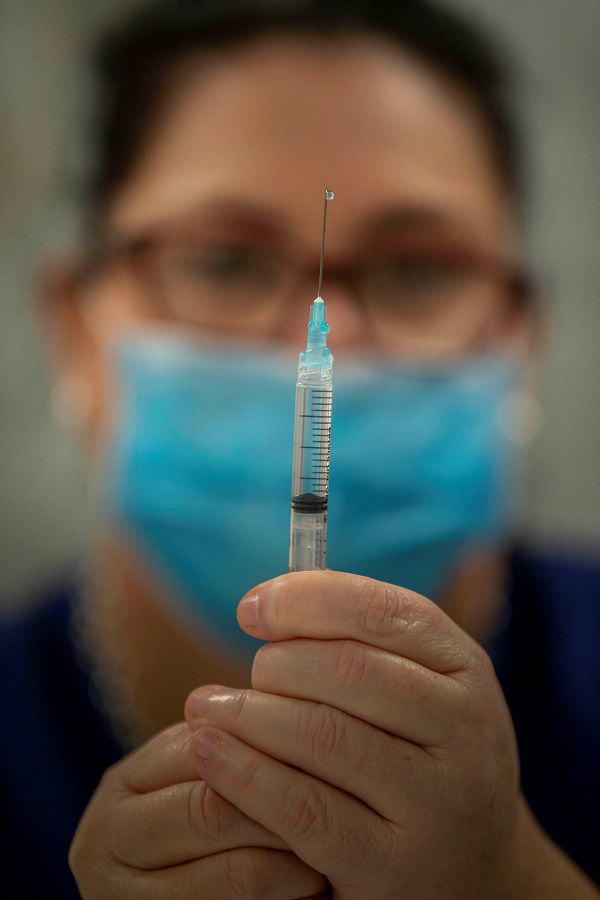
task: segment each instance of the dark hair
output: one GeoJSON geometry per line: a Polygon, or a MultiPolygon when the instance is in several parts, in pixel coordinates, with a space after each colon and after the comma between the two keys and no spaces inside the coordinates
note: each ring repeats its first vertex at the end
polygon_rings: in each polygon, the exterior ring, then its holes
{"type": "Polygon", "coordinates": [[[97,222],[110,199],[133,168],[157,115],[169,79],[190,53],[223,51],[267,35],[282,33],[326,37],[348,33],[374,35],[407,49],[461,86],[471,97],[489,133],[497,170],[512,197],[518,193],[517,152],[514,128],[505,99],[506,73],[500,55],[491,40],[467,19],[428,0],[158,0],[135,11],[103,37],[94,56],[100,96],[93,138],[95,161],[88,180],[87,195],[92,222],[97,222]]]}

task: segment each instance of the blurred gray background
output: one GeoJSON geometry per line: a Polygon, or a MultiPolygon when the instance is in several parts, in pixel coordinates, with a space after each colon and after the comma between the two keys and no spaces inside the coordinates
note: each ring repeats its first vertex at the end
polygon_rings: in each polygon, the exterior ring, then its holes
{"type": "MultiPolygon", "coordinates": [[[[0,378],[0,606],[11,606],[29,587],[38,584],[83,550],[89,521],[81,461],[73,438],[61,428],[51,411],[46,362],[37,332],[32,273],[43,250],[68,238],[72,226],[68,176],[81,162],[77,133],[85,103],[84,51],[101,25],[132,4],[127,0],[4,0],[0,7],[0,378]]],[[[597,247],[600,233],[600,121],[598,95],[600,80],[600,2],[589,0],[451,0],[494,28],[507,44],[519,66],[522,85],[517,101],[527,138],[530,176],[528,244],[530,258],[546,274],[553,291],[553,327],[541,386],[545,425],[535,446],[526,530],[535,541],[600,551],[600,416],[598,400],[600,381],[600,254],[597,247]]]]}

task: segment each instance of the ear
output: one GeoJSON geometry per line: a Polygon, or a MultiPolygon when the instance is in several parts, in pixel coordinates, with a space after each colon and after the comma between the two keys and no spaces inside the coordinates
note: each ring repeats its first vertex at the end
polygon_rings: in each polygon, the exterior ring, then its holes
{"type": "Polygon", "coordinates": [[[523,358],[526,362],[525,368],[526,374],[526,386],[533,397],[537,397],[539,390],[539,384],[543,359],[549,339],[551,329],[550,308],[549,298],[537,288],[533,288],[523,308],[519,314],[521,318],[520,332],[521,336],[518,347],[523,358]]]}
{"type": "Polygon", "coordinates": [[[550,320],[548,296],[536,279],[527,278],[524,282],[522,295],[505,321],[502,333],[502,337],[506,347],[526,362],[526,369],[535,384],[547,344],[550,330],[550,320]]]}
{"type": "Polygon", "coordinates": [[[547,345],[550,326],[549,305],[547,298],[537,291],[532,291],[520,310],[516,311],[513,337],[511,345],[517,356],[523,363],[522,372],[523,376],[520,386],[507,397],[503,413],[503,429],[513,444],[528,445],[538,436],[543,427],[544,415],[539,398],[539,386],[542,360],[547,345]]]}
{"type": "Polygon", "coordinates": [[[42,263],[35,276],[35,291],[37,302],[36,313],[53,377],[69,376],[77,357],[79,344],[84,338],[75,261],[67,258],[42,263]]]}
{"type": "Polygon", "coordinates": [[[86,313],[86,290],[78,276],[76,263],[71,257],[43,263],[36,275],[37,316],[45,347],[53,386],[52,395],[54,408],[58,418],[81,431],[84,438],[94,440],[103,416],[105,397],[104,377],[97,338],[90,327],[86,313]]]}

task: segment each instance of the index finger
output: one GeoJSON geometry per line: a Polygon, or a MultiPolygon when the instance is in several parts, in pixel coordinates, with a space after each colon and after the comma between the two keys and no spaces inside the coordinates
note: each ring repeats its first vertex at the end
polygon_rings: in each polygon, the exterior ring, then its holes
{"type": "Polygon", "coordinates": [[[230,850],[251,846],[287,850],[285,842],[245,816],[239,809],[217,794],[199,777],[193,747],[195,738],[186,723],[181,722],[164,730],[113,768],[112,775],[117,794],[111,793],[103,800],[111,805],[109,824],[103,837],[115,858],[122,864],[141,870],[157,870],[169,867],[177,867],[230,850]]]}
{"type": "Polygon", "coordinates": [[[349,638],[398,654],[442,674],[449,674],[467,669],[480,650],[477,644],[464,632],[433,602],[407,589],[358,575],[327,570],[285,574],[258,586],[243,598],[238,607],[237,615],[240,626],[252,636],[270,641],[279,641],[302,637],[330,640],[349,638]]]}
{"type": "Polygon", "coordinates": [[[145,794],[198,779],[189,753],[190,741],[190,732],[185,722],[181,722],[166,728],[130,753],[108,771],[128,793],[145,794]]]}

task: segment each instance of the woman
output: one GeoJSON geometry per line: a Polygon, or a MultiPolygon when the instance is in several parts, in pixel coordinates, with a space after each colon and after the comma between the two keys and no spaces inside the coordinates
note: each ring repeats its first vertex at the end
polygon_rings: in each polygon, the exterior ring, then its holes
{"type": "MultiPolygon", "coordinates": [[[[137,14],[103,44],[98,165],[90,182],[89,239],[82,259],[49,275],[47,309],[61,389],[80,425],[105,522],[83,577],[8,634],[13,703],[6,714],[15,750],[5,749],[11,850],[5,868],[14,896],[69,896],[62,856],[101,775],[71,847],[70,863],[82,897],[503,897],[596,897],[594,887],[539,826],[520,791],[515,737],[488,655],[449,616],[482,640],[492,633],[495,598],[510,585],[514,599],[537,597],[539,568],[506,552],[515,528],[517,459],[500,417],[535,365],[536,313],[518,260],[516,155],[501,97],[500,71],[487,45],[467,24],[427,3],[229,3],[158,4],[137,14]],[[294,360],[304,341],[318,255],[321,191],[333,186],[324,287],[336,367],[329,572],[275,577],[285,569],[294,360]]],[[[585,814],[567,821],[579,833],[572,852],[592,869],[585,814]]],[[[544,728],[523,734],[525,759],[544,728]]],[[[537,808],[551,825],[542,779],[537,808]]],[[[594,575],[580,572],[582,603],[594,575]]]]}

